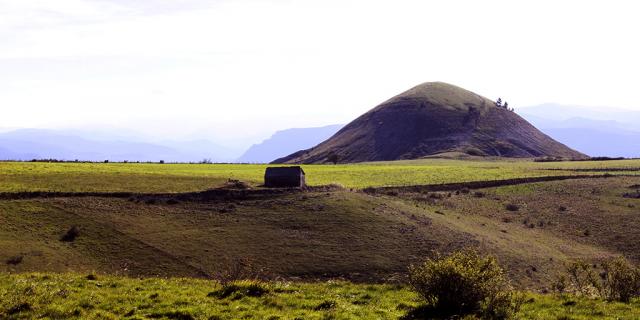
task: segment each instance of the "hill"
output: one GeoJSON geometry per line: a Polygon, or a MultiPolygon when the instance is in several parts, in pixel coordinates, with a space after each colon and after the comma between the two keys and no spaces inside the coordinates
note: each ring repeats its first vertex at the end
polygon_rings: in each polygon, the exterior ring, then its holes
{"type": "Polygon", "coordinates": [[[628,187],[640,185],[639,177],[608,177],[544,182],[488,188],[474,191],[428,191],[415,187],[370,190],[363,192],[332,188],[316,188],[306,191],[244,190],[213,197],[215,193],[139,195],[121,197],[117,195],[74,195],[26,199],[0,200],[3,222],[0,226],[0,262],[0,271],[21,272],[42,271],[65,272],[93,272],[133,276],[172,276],[211,277],[234,266],[234,260],[246,258],[275,277],[308,280],[338,278],[369,282],[402,280],[407,266],[433,254],[471,247],[496,255],[520,288],[546,288],[569,260],[581,258],[594,262],[604,257],[621,254],[636,262],[640,260],[640,251],[637,208],[639,200],[621,195],[636,191],[628,187]],[[79,228],[79,236],[72,242],[60,241],[61,237],[72,225],[79,228]],[[20,263],[9,263],[13,257],[21,257],[20,263]]]}
{"type": "Polygon", "coordinates": [[[328,125],[328,126],[309,128],[295,128],[278,131],[269,138],[258,144],[253,145],[235,162],[244,163],[267,163],[273,161],[274,159],[282,157],[299,150],[311,147],[327,139],[345,125],[328,125]]]}
{"type": "Polygon", "coordinates": [[[326,163],[331,155],[337,155],[340,162],[383,161],[405,159],[414,159],[445,152],[459,152],[479,156],[526,157],[548,156],[570,158],[584,158],[585,155],[571,149],[547,136],[512,111],[496,106],[494,102],[477,94],[449,84],[437,82],[419,85],[384,102],[350,123],[329,139],[310,149],[299,151],[286,157],[275,160],[274,163],[326,163]]]}

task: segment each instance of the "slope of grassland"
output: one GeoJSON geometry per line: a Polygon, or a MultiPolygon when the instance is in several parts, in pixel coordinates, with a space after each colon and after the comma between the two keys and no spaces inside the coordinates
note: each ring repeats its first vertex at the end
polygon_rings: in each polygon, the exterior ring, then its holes
{"type": "MultiPolygon", "coordinates": [[[[331,282],[309,283],[275,282],[258,286],[261,290],[250,294],[235,292],[226,298],[221,296],[221,286],[215,282],[203,280],[179,278],[164,279],[156,278],[141,279],[107,276],[99,276],[92,280],[80,274],[29,274],[13,275],[0,273],[0,317],[4,319],[26,319],[39,318],[62,319],[146,319],[150,318],[173,319],[398,319],[410,313],[412,309],[420,305],[419,297],[406,287],[393,285],[354,284],[347,282],[331,282]]],[[[521,319],[551,320],[562,319],[640,319],[640,300],[629,304],[605,302],[600,300],[565,296],[530,294],[517,317],[521,319]]]]}
{"type": "Polygon", "coordinates": [[[429,255],[431,250],[464,245],[466,237],[445,226],[430,225],[428,217],[414,216],[394,205],[387,205],[384,200],[358,193],[342,192],[318,192],[245,200],[183,202],[175,204],[146,201],[139,202],[105,198],[67,198],[36,200],[0,201],[3,222],[0,226],[0,258],[3,262],[13,256],[24,256],[23,262],[18,265],[2,265],[3,270],[20,271],[53,271],[92,270],[136,276],[211,276],[229,266],[237,258],[249,258],[258,266],[266,268],[274,275],[309,279],[335,277],[377,281],[404,272],[412,258],[429,255]],[[59,237],[73,225],[78,225],[82,234],[72,243],[60,242],[59,237]]]}
{"type": "Polygon", "coordinates": [[[640,177],[611,177],[548,182],[484,189],[479,192],[397,192],[373,195],[345,190],[299,192],[288,194],[266,194],[258,198],[180,201],[170,198],[135,198],[127,199],[94,197],[11,200],[0,201],[0,259],[6,262],[17,256],[23,257],[19,264],[3,263],[0,270],[15,272],[48,271],[77,271],[142,276],[176,276],[215,277],[217,273],[233,266],[234,259],[248,258],[257,266],[267,269],[266,275],[288,279],[317,279],[340,278],[369,282],[403,280],[407,266],[435,254],[471,247],[496,255],[520,288],[545,289],[566,263],[579,258],[595,262],[610,256],[624,255],[638,262],[640,234],[637,230],[639,199],[621,197],[631,186],[640,185],[640,177]],[[80,235],[73,243],[61,242],[58,238],[73,225],[80,227],[80,235]],[[511,204],[517,206],[516,212],[506,209],[511,204]]]}
{"type": "MultiPolygon", "coordinates": [[[[420,160],[339,165],[316,165],[304,166],[311,185],[339,183],[350,188],[317,188],[271,192],[259,188],[246,194],[180,193],[186,191],[198,191],[221,185],[230,178],[248,181],[254,186],[260,185],[265,166],[241,165],[0,163],[0,192],[5,192],[0,203],[0,319],[59,318],[167,318],[182,319],[293,318],[399,318],[420,303],[404,284],[407,266],[434,255],[470,247],[496,256],[517,288],[545,292],[567,263],[580,259],[595,263],[607,257],[622,255],[640,264],[640,175],[640,161],[535,163],[528,161],[472,161],[428,159],[420,160]],[[240,258],[250,262],[264,279],[279,279],[268,283],[266,293],[259,296],[218,297],[219,283],[209,280],[237,266],[240,258]],[[568,180],[538,182],[469,190],[463,187],[446,191],[434,191],[433,184],[563,175],[591,176],[568,180]],[[22,198],[16,191],[79,191],[69,196],[22,198]],[[91,191],[140,193],[128,197],[82,196],[91,191]],[[72,242],[61,241],[61,237],[72,225],[80,228],[79,236],[72,242]],[[86,274],[97,274],[97,280],[85,279],[86,274]]],[[[640,317],[640,301],[624,304],[549,295],[533,295],[520,314],[521,319],[632,319],[640,317]]]]}
{"type": "MultiPolygon", "coordinates": [[[[102,192],[186,192],[203,190],[219,186],[229,179],[239,179],[258,186],[262,183],[266,165],[216,164],[150,164],[120,163],[56,163],[0,162],[0,192],[47,191],[102,192]]],[[[323,185],[335,183],[351,188],[432,184],[559,175],[585,175],[595,173],[590,171],[578,171],[574,169],[598,169],[600,173],[625,174],[640,174],[640,160],[537,163],[529,160],[510,161],[502,159],[489,161],[434,159],[424,159],[411,161],[377,162],[346,165],[303,165],[309,185],[323,185]],[[629,169],[626,171],[612,171],[608,169],[629,169]]]]}

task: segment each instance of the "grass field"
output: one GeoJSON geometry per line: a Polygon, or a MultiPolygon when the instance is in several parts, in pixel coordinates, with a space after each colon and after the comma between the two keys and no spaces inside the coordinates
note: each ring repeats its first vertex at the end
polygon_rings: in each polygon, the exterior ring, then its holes
{"type": "MultiPolygon", "coordinates": [[[[470,190],[427,191],[416,188],[379,189],[374,193],[338,188],[318,188],[302,192],[260,193],[248,198],[186,198],[179,195],[136,195],[126,198],[65,196],[0,200],[0,319],[63,318],[92,319],[239,319],[399,319],[421,303],[405,285],[385,284],[405,281],[407,266],[439,253],[471,248],[496,256],[518,290],[544,293],[566,264],[579,258],[594,263],[608,257],[622,255],[635,263],[640,262],[639,198],[624,195],[640,190],[640,160],[544,163],[521,160],[481,161],[430,159],[346,165],[304,165],[310,185],[337,183],[356,189],[372,186],[401,186],[563,175],[637,175],[528,183],[470,190]],[[249,258],[256,266],[266,268],[267,279],[280,279],[263,285],[264,294],[253,296],[236,292],[229,297],[220,297],[220,285],[210,279],[240,258],[249,258]],[[72,242],[60,241],[63,234],[72,226],[78,226],[81,234],[72,242]],[[86,279],[87,274],[96,274],[97,280],[86,279]],[[330,281],[326,279],[348,279],[354,282],[330,281]]],[[[118,191],[148,193],[196,191],[218,187],[231,178],[260,185],[265,165],[202,164],[42,163],[0,162],[0,192],[38,191],[109,192],[118,191]]],[[[640,301],[624,304],[584,298],[529,293],[529,299],[518,316],[522,319],[640,319],[640,301]]]]}
{"type": "MultiPolygon", "coordinates": [[[[60,319],[144,319],[153,318],[168,319],[399,319],[421,304],[418,296],[405,286],[391,285],[354,284],[347,282],[328,282],[304,283],[276,282],[254,286],[252,291],[240,290],[224,293],[218,283],[211,281],[181,278],[158,278],[136,279],[101,275],[91,281],[85,275],[73,274],[0,274],[0,317],[4,319],[26,319],[37,318],[60,319]]],[[[640,319],[640,301],[634,301],[628,304],[605,302],[600,300],[567,296],[529,294],[517,318],[522,319],[576,319],[640,319]]],[[[246,282],[239,285],[238,289],[246,289],[251,284],[246,282]]]]}
{"type": "MultiPolygon", "coordinates": [[[[121,191],[132,192],[183,192],[203,190],[219,186],[229,179],[239,179],[257,185],[262,184],[265,165],[239,164],[149,164],[117,163],[42,163],[20,162],[0,162],[0,192],[41,191],[59,191],[88,192],[92,191],[111,192],[121,191]]],[[[626,168],[630,171],[611,171],[612,174],[640,174],[640,160],[633,160],[597,162],[565,162],[541,163],[525,160],[476,161],[464,160],[426,159],[419,160],[339,165],[303,165],[309,185],[323,185],[335,183],[351,188],[432,184],[558,175],[576,175],[593,174],[593,171],[575,171],[575,169],[591,169],[606,174],[608,169],[620,170],[626,168]]]]}
{"type": "Polygon", "coordinates": [[[471,247],[496,256],[519,288],[535,290],[547,289],[564,264],[578,258],[596,262],[603,257],[624,255],[636,263],[640,261],[639,199],[621,197],[631,186],[640,184],[640,176],[542,182],[482,189],[482,198],[475,192],[411,192],[392,195],[336,190],[273,195],[248,199],[219,199],[169,202],[166,198],[65,197],[0,201],[0,263],[20,255],[21,264],[0,264],[1,272],[90,272],[134,276],[169,276],[176,277],[213,275],[231,265],[234,258],[249,258],[258,266],[266,268],[274,277],[308,280],[338,278],[369,282],[403,279],[409,264],[418,262],[436,252],[446,252],[471,247]],[[60,237],[73,225],[80,227],[80,236],[72,243],[59,241],[60,237]],[[507,211],[506,204],[518,205],[518,211],[507,211]]]}

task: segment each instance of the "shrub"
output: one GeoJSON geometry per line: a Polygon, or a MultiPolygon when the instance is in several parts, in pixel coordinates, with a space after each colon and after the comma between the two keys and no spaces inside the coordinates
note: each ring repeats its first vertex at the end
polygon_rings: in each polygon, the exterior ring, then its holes
{"type": "Polygon", "coordinates": [[[11,265],[17,265],[23,262],[23,256],[21,255],[16,255],[18,256],[13,256],[6,260],[6,264],[11,265]]]}
{"type": "Polygon", "coordinates": [[[434,192],[436,193],[431,193],[429,194],[429,198],[434,199],[438,199],[436,200],[443,199],[446,197],[446,194],[440,193],[434,192]]]}
{"type": "Polygon", "coordinates": [[[247,182],[239,181],[241,180],[228,179],[228,180],[224,185],[223,187],[225,188],[232,189],[250,189],[251,187],[247,182]]]}
{"type": "Polygon", "coordinates": [[[157,313],[152,313],[148,316],[151,318],[163,318],[179,320],[191,320],[196,319],[187,311],[169,311],[165,312],[157,313]]]}
{"type": "Polygon", "coordinates": [[[338,163],[340,159],[340,156],[337,154],[331,151],[327,158],[327,162],[330,162],[334,164],[334,165],[338,163]]]}
{"type": "MultiPolygon", "coordinates": [[[[594,296],[598,295],[603,299],[611,301],[628,302],[633,298],[640,297],[640,269],[631,265],[627,260],[622,257],[605,260],[601,265],[602,269],[601,273],[597,274],[596,269],[597,266],[589,264],[581,260],[573,263],[567,267],[568,281],[565,276],[561,276],[562,282],[569,282],[575,292],[587,296],[594,296]]],[[[563,289],[569,287],[565,283],[563,289]]]]}
{"type": "Polygon", "coordinates": [[[14,305],[5,312],[9,315],[13,315],[32,310],[32,308],[31,304],[25,302],[14,305]]]}
{"type": "Polygon", "coordinates": [[[510,204],[505,205],[505,209],[509,211],[517,211],[521,208],[517,205],[512,203],[508,203],[510,204]]]}
{"type": "Polygon", "coordinates": [[[575,291],[583,295],[595,295],[596,286],[598,285],[597,277],[594,271],[592,266],[584,261],[580,260],[573,263],[567,267],[567,272],[569,280],[575,291]]]}
{"type": "Polygon", "coordinates": [[[372,187],[367,187],[363,189],[362,188],[362,192],[366,193],[367,194],[375,194],[377,193],[377,189],[372,187]]]}
{"type": "Polygon", "coordinates": [[[335,301],[331,300],[326,300],[314,307],[314,309],[315,311],[326,310],[334,309],[336,306],[337,305],[335,301]]]}
{"type": "Polygon", "coordinates": [[[640,191],[635,191],[637,192],[628,193],[624,193],[623,196],[624,198],[639,199],[640,199],[640,191]]]}
{"type": "Polygon", "coordinates": [[[78,227],[76,226],[72,226],[60,239],[61,241],[66,242],[72,242],[80,235],[80,231],[78,227]]]}
{"type": "Polygon", "coordinates": [[[209,293],[207,296],[211,297],[215,297],[221,299],[229,298],[232,300],[237,300],[242,298],[246,296],[251,297],[261,297],[269,292],[269,288],[264,283],[256,281],[243,280],[224,284],[220,289],[209,293]]]}
{"type": "Polygon", "coordinates": [[[552,290],[560,294],[564,294],[566,292],[568,285],[567,281],[567,277],[564,275],[562,275],[558,277],[558,278],[552,285],[552,290]]]}
{"type": "Polygon", "coordinates": [[[601,296],[605,299],[612,301],[629,302],[632,298],[640,296],[640,269],[633,266],[625,259],[623,257],[620,257],[603,262],[602,266],[603,270],[601,277],[601,296]]]}
{"type": "Polygon", "coordinates": [[[214,278],[220,282],[223,286],[229,283],[236,282],[242,280],[251,280],[256,281],[260,279],[264,280],[270,278],[268,269],[262,267],[258,267],[254,261],[248,258],[237,258],[229,261],[224,265],[226,266],[218,272],[214,274],[214,278]]]}
{"type": "Polygon", "coordinates": [[[436,313],[444,315],[476,315],[486,319],[511,319],[519,309],[521,300],[512,289],[502,269],[493,257],[482,257],[472,251],[462,251],[446,256],[439,256],[420,265],[410,267],[410,284],[413,288],[436,313]]]}

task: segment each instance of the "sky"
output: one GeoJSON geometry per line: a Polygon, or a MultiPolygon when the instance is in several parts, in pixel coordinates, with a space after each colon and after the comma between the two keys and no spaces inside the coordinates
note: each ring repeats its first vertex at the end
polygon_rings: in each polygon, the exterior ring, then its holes
{"type": "Polygon", "coordinates": [[[417,1],[333,0],[311,1],[261,0],[208,1],[196,0],[0,0],[0,128],[111,128],[133,131],[160,138],[206,138],[230,144],[242,144],[280,129],[346,123],[390,97],[425,81],[446,81],[494,99],[500,96],[516,108],[548,102],[611,107],[640,110],[638,87],[640,71],[639,5],[631,1],[417,1]]]}

